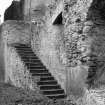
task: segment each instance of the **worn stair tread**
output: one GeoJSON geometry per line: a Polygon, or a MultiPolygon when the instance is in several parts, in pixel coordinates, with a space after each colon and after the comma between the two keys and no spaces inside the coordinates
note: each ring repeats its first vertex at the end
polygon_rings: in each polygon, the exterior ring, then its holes
{"type": "Polygon", "coordinates": [[[31,48],[29,45],[23,44],[16,44],[12,46],[17,47],[26,47],[31,48]]]}
{"type": "Polygon", "coordinates": [[[44,76],[40,78],[40,81],[43,81],[54,80],[54,77],[52,76],[44,76]]]}
{"type": "Polygon", "coordinates": [[[59,88],[57,89],[52,89],[40,90],[43,91],[53,91],[61,90],[65,91],[63,89],[59,88]]]}
{"type": "Polygon", "coordinates": [[[45,70],[46,68],[42,66],[34,66],[34,67],[29,65],[28,68],[31,70],[45,70]]]}
{"type": "Polygon", "coordinates": [[[64,90],[62,89],[56,89],[50,90],[51,89],[47,90],[41,90],[41,91],[44,95],[47,94],[45,95],[56,94],[64,94],[64,90]]]}
{"type": "Polygon", "coordinates": [[[37,62],[41,63],[41,61],[37,59],[21,59],[24,60],[26,63],[26,61],[31,63],[32,62],[37,62]]]}
{"type": "Polygon", "coordinates": [[[58,85],[39,85],[39,86],[41,90],[52,89],[57,89],[61,88],[60,85],[56,84],[58,85]]]}
{"type": "Polygon", "coordinates": [[[56,90],[58,91],[40,91],[45,95],[53,95],[60,94],[64,94],[64,91],[56,90]]]}
{"type": "Polygon", "coordinates": [[[38,70],[30,69],[30,72],[33,73],[48,73],[48,70],[43,69],[39,70],[38,68],[38,70]]]}
{"type": "Polygon", "coordinates": [[[37,83],[38,87],[39,85],[40,90],[43,94],[44,95],[48,97],[48,98],[55,99],[63,99],[65,96],[64,88],[63,90],[61,87],[49,71],[43,64],[42,62],[37,55],[33,52],[31,47],[29,45],[21,44],[15,44],[14,46],[16,50],[19,55],[20,57],[21,55],[21,59],[27,67],[27,70],[28,68],[32,76],[36,76],[40,77],[40,81],[38,82],[37,83]]]}
{"type": "Polygon", "coordinates": [[[32,49],[28,46],[14,46],[15,48],[22,49],[32,49]]]}
{"type": "Polygon", "coordinates": [[[34,52],[27,49],[19,49],[21,48],[17,49],[17,48],[15,49],[19,52],[22,51],[21,54],[22,52],[34,54],[34,52]]]}
{"type": "Polygon", "coordinates": [[[50,80],[46,80],[45,81],[43,80],[38,81],[40,82],[46,82],[53,81],[57,81],[54,79],[50,80]]]}
{"type": "Polygon", "coordinates": [[[16,49],[18,53],[22,54],[31,55],[32,56],[34,55],[37,56],[33,53],[35,52],[28,51],[24,52],[24,50],[18,49],[16,49]]]}
{"type": "Polygon", "coordinates": [[[51,73],[32,73],[32,76],[51,76],[51,73]]]}
{"type": "MultiPolygon", "coordinates": [[[[38,66],[42,66],[45,67],[42,63],[41,61],[36,62],[38,61],[35,62],[31,62],[24,60],[26,61],[25,64],[30,65],[32,66],[30,67],[32,67],[36,66],[34,67],[38,66]],[[33,66],[33,65],[34,65],[35,66],[33,66]]],[[[36,61],[34,60],[29,60],[32,61],[36,61]]]]}
{"type": "Polygon", "coordinates": [[[47,97],[53,99],[51,98],[55,99],[60,98],[65,98],[67,96],[64,94],[54,94],[50,95],[44,95],[47,97]]]}
{"type": "Polygon", "coordinates": [[[29,51],[34,52],[30,50],[32,49],[28,47],[18,47],[20,46],[16,47],[18,46],[14,47],[18,50],[25,51],[29,51]]]}
{"type": "Polygon", "coordinates": [[[12,45],[14,46],[30,46],[28,44],[16,43],[14,44],[12,45]]]}
{"type": "Polygon", "coordinates": [[[26,52],[19,50],[16,51],[22,56],[34,57],[33,56],[35,57],[38,56],[33,53],[35,52],[26,52]]]}
{"type": "Polygon", "coordinates": [[[25,64],[28,65],[38,65],[36,66],[40,65],[38,66],[43,66],[42,62],[32,62],[26,61],[25,64]]]}
{"type": "Polygon", "coordinates": [[[35,61],[38,62],[36,61],[41,62],[39,59],[32,59],[27,57],[23,57],[23,60],[27,60],[27,58],[31,60],[31,61],[35,61]]]}
{"type": "Polygon", "coordinates": [[[52,85],[48,84],[50,85],[46,85],[42,86],[44,85],[39,85],[41,88],[41,86],[46,87],[56,87],[57,86],[61,88],[60,85],[56,84],[57,85],[52,85]]]}
{"type": "Polygon", "coordinates": [[[36,84],[41,85],[56,85],[57,83],[57,81],[55,80],[51,81],[40,81],[36,84]]]}
{"type": "Polygon", "coordinates": [[[37,56],[32,57],[24,55],[24,57],[22,54],[22,58],[26,59],[25,58],[31,59],[35,59],[39,60],[37,56]]]}
{"type": "Polygon", "coordinates": [[[36,68],[37,67],[42,69],[46,69],[46,67],[42,65],[34,65],[34,66],[30,64],[31,69],[32,68],[36,68]]]}
{"type": "Polygon", "coordinates": [[[28,58],[28,59],[32,59],[33,60],[34,59],[39,60],[37,56],[31,57],[26,55],[22,55],[20,54],[23,59],[28,58]]]}

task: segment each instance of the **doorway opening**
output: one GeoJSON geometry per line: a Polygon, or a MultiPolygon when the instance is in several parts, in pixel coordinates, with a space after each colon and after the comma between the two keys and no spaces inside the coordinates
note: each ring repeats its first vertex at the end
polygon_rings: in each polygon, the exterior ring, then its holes
{"type": "Polygon", "coordinates": [[[58,15],[55,20],[54,19],[53,25],[63,25],[63,21],[62,23],[63,19],[62,16],[62,12],[59,14],[58,15]]]}

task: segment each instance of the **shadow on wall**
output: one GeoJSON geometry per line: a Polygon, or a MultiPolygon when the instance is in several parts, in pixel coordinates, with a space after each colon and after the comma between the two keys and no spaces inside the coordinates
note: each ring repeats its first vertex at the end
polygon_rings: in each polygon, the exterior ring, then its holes
{"type": "Polygon", "coordinates": [[[17,1],[13,1],[9,8],[7,8],[4,14],[4,21],[9,20],[23,20],[23,10],[24,0],[19,1],[21,2],[17,1]]]}
{"type": "Polygon", "coordinates": [[[63,21],[62,15],[62,11],[56,18],[53,23],[53,25],[63,25],[62,21],[63,21]]]}
{"type": "Polygon", "coordinates": [[[2,26],[0,26],[0,82],[4,82],[5,76],[5,68],[4,64],[5,66],[4,61],[4,48],[3,44],[1,40],[2,39],[1,36],[2,26]]]}

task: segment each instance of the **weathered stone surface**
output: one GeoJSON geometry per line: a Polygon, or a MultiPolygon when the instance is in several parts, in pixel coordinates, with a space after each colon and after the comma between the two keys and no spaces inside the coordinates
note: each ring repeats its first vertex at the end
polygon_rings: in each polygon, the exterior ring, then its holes
{"type": "Polygon", "coordinates": [[[29,44],[30,42],[30,26],[28,22],[20,21],[12,20],[10,20],[2,24],[2,30],[1,35],[3,40],[6,40],[8,44],[18,43],[29,44]]]}
{"type": "MultiPolygon", "coordinates": [[[[62,53],[60,52],[64,52],[63,41],[62,42],[63,34],[63,25],[53,25],[53,24],[52,20],[56,19],[56,15],[57,17],[61,11],[60,8],[57,7],[59,3],[59,1],[62,1],[60,0],[56,1],[58,2],[52,1],[48,4],[48,3],[45,5],[47,9],[44,16],[40,16],[40,18],[37,18],[38,16],[37,17],[32,20],[34,20],[32,26],[32,39],[31,44],[34,52],[39,56],[43,63],[48,69],[56,79],[61,86],[61,87],[65,89],[66,92],[66,69],[64,65],[63,66],[60,60],[60,57],[62,53]]],[[[36,7],[40,7],[41,6],[40,2],[36,7]]],[[[39,13],[40,15],[40,11],[41,11],[40,9],[39,13]]]]}
{"type": "Polygon", "coordinates": [[[38,93],[38,90],[37,83],[39,79],[38,77],[32,78],[32,77],[29,71],[25,65],[24,62],[21,61],[21,59],[17,53],[15,49],[16,48],[14,48],[10,46],[5,46],[4,52],[5,54],[5,82],[8,83],[12,84],[17,87],[21,87],[27,89],[37,90],[38,93]]]}
{"type": "MultiPolygon", "coordinates": [[[[56,19],[57,13],[59,16],[60,11],[59,7],[61,7],[57,4],[62,4],[62,0],[55,0],[44,3],[39,1],[39,2],[35,4],[37,1],[33,1],[31,13],[30,15],[32,14],[31,18],[29,17],[28,12],[29,11],[25,11],[26,13],[26,20],[30,18],[32,21],[32,25],[31,23],[30,27],[28,22],[27,25],[21,27],[22,31],[22,32],[16,29],[9,34],[7,30],[6,31],[6,39],[9,44],[14,43],[23,43],[27,44],[31,41],[31,45],[33,50],[40,58],[44,64],[54,76],[65,90],[67,90],[68,95],[73,95],[76,97],[80,97],[84,95],[88,87],[89,88],[100,87],[100,84],[104,86],[104,74],[105,76],[104,70],[105,46],[104,42],[105,22],[104,8],[105,3],[104,0],[100,1],[101,0],[65,0],[63,1],[64,9],[62,13],[63,19],[63,24],[61,25],[54,25],[52,24],[52,20],[56,19]],[[23,30],[27,32],[27,35],[21,34],[23,32],[24,34],[23,30]],[[15,36],[13,36],[14,32],[18,33],[19,34],[15,36]],[[7,36],[10,35],[10,37],[7,36]]],[[[17,24],[16,27],[20,26],[22,25],[17,22],[12,25],[17,24]]],[[[5,35],[4,33],[4,37],[5,39],[5,35]]],[[[28,5],[28,0],[27,3],[28,5]]],[[[8,23],[7,26],[8,28],[8,23]]]]}
{"type": "Polygon", "coordinates": [[[105,47],[104,36],[105,28],[104,12],[104,6],[105,2],[104,1],[94,0],[64,0],[64,11],[63,15],[64,21],[63,19],[65,29],[64,32],[64,39],[66,50],[66,57],[67,59],[66,64],[69,68],[68,73],[69,71],[68,82],[69,83],[68,90],[73,94],[79,95],[81,96],[83,92],[85,87],[87,87],[86,83],[87,83],[89,87],[96,87],[97,84],[98,86],[98,81],[104,72],[104,62],[105,50],[104,52],[105,47]],[[81,91],[79,94],[78,91],[81,91]]]}

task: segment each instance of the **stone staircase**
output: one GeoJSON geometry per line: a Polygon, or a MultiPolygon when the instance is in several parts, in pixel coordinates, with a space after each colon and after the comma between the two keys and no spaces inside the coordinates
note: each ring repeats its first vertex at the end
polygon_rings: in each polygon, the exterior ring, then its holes
{"type": "Polygon", "coordinates": [[[40,90],[43,94],[44,95],[51,99],[60,99],[65,98],[65,93],[63,89],[61,87],[57,82],[57,81],[43,64],[39,58],[35,55],[31,48],[31,47],[28,46],[23,44],[17,44],[13,46],[15,47],[17,52],[20,56],[22,60],[30,71],[30,72],[32,75],[33,76],[38,76],[40,77],[40,81],[38,82],[37,83],[38,87],[40,87],[40,90]]]}

